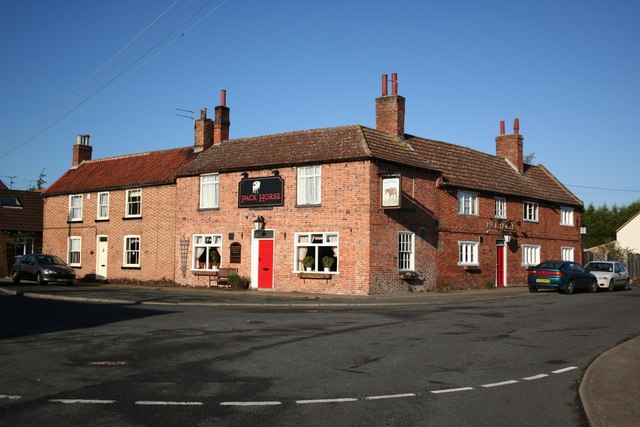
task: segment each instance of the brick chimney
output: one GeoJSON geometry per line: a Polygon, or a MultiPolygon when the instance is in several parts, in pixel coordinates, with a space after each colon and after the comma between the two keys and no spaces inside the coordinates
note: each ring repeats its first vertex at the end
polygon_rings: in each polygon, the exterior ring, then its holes
{"type": "Polygon", "coordinates": [[[376,129],[393,135],[400,138],[404,138],[405,99],[404,97],[398,95],[398,87],[397,74],[393,72],[391,76],[392,90],[391,95],[388,95],[388,74],[382,74],[382,96],[376,99],[376,129]]]}
{"type": "Polygon", "coordinates": [[[195,129],[195,133],[194,152],[200,152],[208,148],[213,145],[214,124],[213,120],[207,118],[207,109],[202,107],[201,111],[201,115],[200,119],[196,120],[194,125],[195,129]]]}
{"type": "Polygon", "coordinates": [[[90,135],[78,135],[76,140],[76,144],[72,148],[72,163],[71,167],[74,168],[78,167],[82,162],[92,159],[92,148],[89,144],[90,135]]]}
{"type": "Polygon", "coordinates": [[[220,105],[215,108],[215,117],[213,131],[213,143],[218,144],[223,141],[229,139],[230,115],[230,109],[226,105],[226,90],[221,90],[221,96],[220,105]]]}
{"type": "Polygon", "coordinates": [[[516,169],[521,175],[524,171],[523,156],[523,143],[524,137],[519,134],[519,119],[515,117],[514,122],[513,134],[509,135],[505,134],[505,121],[500,121],[500,134],[496,138],[496,156],[507,159],[516,169]]]}

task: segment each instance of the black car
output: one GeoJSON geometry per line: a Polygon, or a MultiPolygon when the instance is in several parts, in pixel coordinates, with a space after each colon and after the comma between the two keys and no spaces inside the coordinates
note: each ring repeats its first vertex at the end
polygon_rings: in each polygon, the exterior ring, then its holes
{"type": "Polygon", "coordinates": [[[70,267],[61,259],[55,255],[39,254],[30,254],[22,257],[14,264],[11,275],[14,284],[19,284],[21,280],[30,280],[35,281],[40,285],[50,282],[64,282],[71,285],[75,279],[75,271],[70,267]]]}

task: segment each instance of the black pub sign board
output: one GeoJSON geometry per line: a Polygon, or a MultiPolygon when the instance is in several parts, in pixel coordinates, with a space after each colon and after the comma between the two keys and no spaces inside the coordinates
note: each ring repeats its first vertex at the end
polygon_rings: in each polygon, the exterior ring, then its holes
{"type": "Polygon", "coordinates": [[[270,176],[272,177],[250,178],[242,179],[239,184],[238,199],[238,208],[261,207],[282,206],[284,203],[284,180],[279,176],[270,176]]]}

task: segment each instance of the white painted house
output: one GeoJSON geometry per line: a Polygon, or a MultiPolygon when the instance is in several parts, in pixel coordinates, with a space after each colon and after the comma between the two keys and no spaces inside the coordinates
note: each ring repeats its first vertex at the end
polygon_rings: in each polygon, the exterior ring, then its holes
{"type": "Polygon", "coordinates": [[[621,248],[629,250],[636,253],[640,253],[640,212],[639,212],[616,230],[616,239],[621,248]]]}

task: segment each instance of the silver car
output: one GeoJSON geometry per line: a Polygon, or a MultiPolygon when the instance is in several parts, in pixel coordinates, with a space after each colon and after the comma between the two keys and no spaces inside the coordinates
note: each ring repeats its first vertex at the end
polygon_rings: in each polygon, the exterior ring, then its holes
{"type": "Polygon", "coordinates": [[[591,261],[584,268],[596,276],[599,288],[603,288],[612,291],[617,287],[625,289],[629,289],[629,275],[624,265],[616,261],[591,261]]]}
{"type": "Polygon", "coordinates": [[[70,286],[75,279],[75,271],[58,257],[54,255],[38,254],[30,254],[22,257],[14,264],[11,275],[14,284],[19,284],[21,280],[30,280],[35,281],[40,285],[50,282],[64,282],[70,286]]]}

